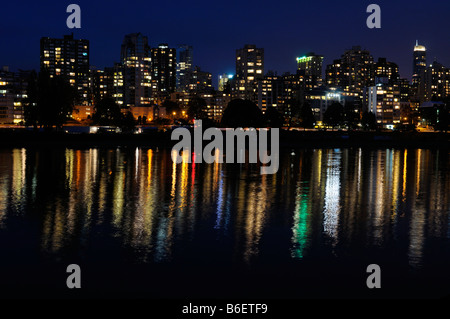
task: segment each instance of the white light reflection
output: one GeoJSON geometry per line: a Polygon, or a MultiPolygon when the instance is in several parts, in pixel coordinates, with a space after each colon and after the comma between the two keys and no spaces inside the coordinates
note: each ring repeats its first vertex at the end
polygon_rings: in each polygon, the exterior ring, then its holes
{"type": "Polygon", "coordinates": [[[219,181],[217,204],[217,210],[216,215],[217,213],[216,223],[214,227],[215,229],[219,229],[223,216],[224,197],[223,182],[223,172],[221,172],[220,177],[221,177],[219,181]]]}
{"type": "Polygon", "coordinates": [[[341,171],[340,167],[341,155],[341,150],[335,150],[328,153],[327,164],[327,176],[325,190],[325,195],[324,218],[323,223],[324,231],[331,237],[337,241],[338,225],[338,221],[340,210],[340,175],[341,171]]]}

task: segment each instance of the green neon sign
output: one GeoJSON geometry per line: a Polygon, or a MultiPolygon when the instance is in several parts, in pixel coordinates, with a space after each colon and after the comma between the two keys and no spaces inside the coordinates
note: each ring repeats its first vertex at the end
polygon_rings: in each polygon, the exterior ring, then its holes
{"type": "Polygon", "coordinates": [[[303,57],[297,57],[297,61],[298,63],[303,62],[307,62],[311,61],[313,57],[309,56],[310,57],[306,56],[301,56],[303,57]]]}

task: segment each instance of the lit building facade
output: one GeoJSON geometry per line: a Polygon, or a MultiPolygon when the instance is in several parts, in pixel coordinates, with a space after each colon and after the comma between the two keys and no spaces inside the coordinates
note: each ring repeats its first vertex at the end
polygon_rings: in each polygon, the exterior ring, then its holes
{"type": "Polygon", "coordinates": [[[214,110],[212,115],[212,119],[219,122],[221,120],[224,111],[228,105],[228,104],[231,100],[231,94],[229,93],[219,91],[215,93],[215,101],[214,110]]]}
{"type": "Polygon", "coordinates": [[[400,78],[398,81],[399,88],[400,90],[400,96],[401,102],[410,102],[411,92],[411,85],[409,80],[405,78],[400,78]]]}
{"type": "Polygon", "coordinates": [[[212,74],[209,72],[203,71],[197,66],[192,70],[191,74],[189,86],[189,90],[190,92],[201,93],[210,93],[212,90],[212,74]]]}
{"type": "Polygon", "coordinates": [[[121,48],[121,58],[123,86],[123,108],[129,108],[134,106],[147,105],[151,103],[152,82],[151,73],[151,62],[150,47],[148,43],[148,38],[140,33],[133,33],[125,36],[121,48]]]}
{"type": "Polygon", "coordinates": [[[305,85],[306,89],[311,89],[316,88],[322,85],[322,66],[324,57],[320,55],[317,55],[313,53],[308,53],[307,55],[297,58],[297,73],[304,77],[305,85]]]}
{"type": "Polygon", "coordinates": [[[40,66],[41,70],[45,69],[49,72],[50,77],[57,76],[62,76],[77,90],[77,99],[76,103],[84,105],[88,105],[92,103],[90,87],[89,41],[84,39],[74,39],[73,35],[66,35],[62,38],[57,38],[43,37],[40,41],[40,66]]]}
{"type": "Polygon", "coordinates": [[[377,62],[374,65],[374,77],[377,78],[387,78],[389,83],[391,84],[398,83],[400,79],[399,73],[399,69],[397,64],[393,62],[389,62],[386,58],[379,58],[377,62]]]}
{"type": "Polygon", "coordinates": [[[124,104],[124,95],[125,89],[124,84],[123,67],[119,63],[115,63],[114,67],[105,67],[104,72],[105,86],[107,91],[107,95],[114,99],[117,104],[122,107],[124,104]]]}
{"type": "Polygon", "coordinates": [[[421,81],[419,85],[419,92],[423,93],[419,97],[420,102],[429,101],[438,101],[450,96],[450,70],[435,60],[431,65],[423,70],[422,73],[421,81]]]}
{"type": "Polygon", "coordinates": [[[77,121],[83,121],[91,119],[95,112],[94,106],[90,105],[75,105],[72,112],[72,118],[77,121]]]}
{"type": "Polygon", "coordinates": [[[324,114],[330,105],[334,103],[339,103],[343,106],[345,106],[346,99],[342,92],[337,90],[324,88],[323,87],[308,91],[305,96],[305,99],[309,104],[316,120],[322,122],[324,114]]]}
{"type": "Polygon", "coordinates": [[[24,114],[23,103],[25,98],[27,98],[27,91],[28,79],[30,75],[30,71],[26,71],[10,72],[8,67],[3,67],[0,71],[0,124],[18,124],[24,122],[24,114]]]}
{"type": "Polygon", "coordinates": [[[171,48],[166,44],[161,44],[156,48],[151,48],[151,54],[152,58],[151,69],[152,79],[153,83],[156,83],[156,90],[160,93],[166,94],[168,95],[176,90],[176,69],[177,65],[176,58],[176,48],[171,48]]]}
{"type": "Polygon", "coordinates": [[[236,76],[234,96],[236,98],[246,99],[257,103],[258,97],[258,81],[264,77],[264,48],[258,48],[254,45],[247,44],[242,48],[236,50],[236,76]]]}
{"type": "Polygon", "coordinates": [[[177,92],[183,92],[187,91],[189,86],[191,75],[193,68],[193,50],[192,46],[186,45],[180,45],[177,51],[176,74],[176,88],[177,92]]]}
{"type": "Polygon", "coordinates": [[[416,45],[414,46],[413,55],[413,70],[412,83],[412,87],[416,94],[418,93],[419,86],[421,81],[421,79],[426,68],[426,50],[425,46],[421,45],[418,44],[418,41],[416,41],[416,45]]]}
{"type": "Polygon", "coordinates": [[[352,49],[345,51],[341,58],[341,59],[334,60],[332,64],[327,66],[326,71],[326,82],[329,87],[337,88],[342,91],[345,96],[353,96],[358,98],[362,98],[364,88],[370,86],[374,85],[374,61],[372,56],[368,50],[364,50],[359,46],[354,46],[352,49]]]}
{"type": "Polygon", "coordinates": [[[194,95],[189,92],[174,92],[170,94],[170,100],[174,102],[175,102],[182,107],[182,108],[187,109],[189,102],[192,100],[193,96],[194,95]]]}
{"type": "Polygon", "coordinates": [[[277,75],[272,72],[268,72],[258,83],[258,107],[262,110],[263,114],[270,107],[277,109],[283,116],[290,117],[292,114],[292,100],[299,102],[303,100],[305,89],[305,84],[304,77],[299,74],[293,74],[287,73],[280,76],[277,75]]]}
{"type": "Polygon", "coordinates": [[[124,100],[124,89],[123,68],[120,63],[115,63],[113,67],[105,67],[104,70],[91,70],[92,88],[93,88],[94,100],[97,101],[107,97],[113,98],[116,103],[123,108],[124,100]]]}
{"type": "Polygon", "coordinates": [[[365,91],[365,97],[367,101],[367,111],[375,114],[377,124],[387,129],[393,129],[394,126],[401,123],[401,112],[400,89],[398,84],[390,85],[386,81],[378,83],[374,86],[367,87],[365,91]]]}
{"type": "Polygon", "coordinates": [[[344,79],[343,75],[342,62],[339,58],[335,60],[334,59],[332,64],[327,65],[325,73],[325,78],[326,86],[331,87],[337,88],[341,88],[343,85],[344,79]]]}
{"type": "Polygon", "coordinates": [[[219,75],[218,84],[218,90],[221,92],[225,90],[227,86],[227,85],[231,84],[233,77],[233,75],[231,74],[224,74],[226,73],[219,75]]]}
{"type": "Polygon", "coordinates": [[[283,80],[281,76],[277,76],[270,72],[267,73],[258,83],[258,106],[264,114],[268,108],[271,107],[278,109],[279,103],[279,99],[283,94],[283,80]]]}
{"type": "Polygon", "coordinates": [[[166,112],[166,108],[158,105],[153,105],[149,106],[131,107],[130,110],[135,120],[144,120],[145,122],[149,121],[149,122],[162,118],[166,118],[167,116],[166,112]]]}

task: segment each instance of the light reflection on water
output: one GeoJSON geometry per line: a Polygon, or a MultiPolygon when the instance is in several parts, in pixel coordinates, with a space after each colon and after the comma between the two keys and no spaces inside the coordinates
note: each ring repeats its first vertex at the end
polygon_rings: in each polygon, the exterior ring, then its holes
{"type": "Polygon", "coordinates": [[[147,149],[142,148],[116,149],[53,150],[15,149],[0,151],[0,231],[8,235],[9,223],[26,223],[37,218],[40,237],[33,239],[40,243],[41,253],[62,257],[69,247],[80,255],[88,255],[89,247],[93,246],[98,237],[117,240],[139,263],[169,262],[188,251],[205,250],[205,254],[216,250],[230,260],[239,260],[249,263],[282,252],[294,260],[301,260],[314,255],[317,250],[326,251],[339,257],[343,250],[348,254],[358,247],[398,248],[412,268],[422,268],[426,241],[448,239],[450,234],[449,219],[449,202],[450,176],[448,151],[436,150],[411,150],[389,149],[383,150],[335,149],[296,150],[294,156],[289,152],[281,157],[279,173],[272,175],[260,175],[258,165],[186,163],[189,154],[183,154],[184,161],[178,165],[172,162],[169,150],[147,149]],[[266,234],[282,234],[270,237],[270,243],[265,242],[266,234]]]}

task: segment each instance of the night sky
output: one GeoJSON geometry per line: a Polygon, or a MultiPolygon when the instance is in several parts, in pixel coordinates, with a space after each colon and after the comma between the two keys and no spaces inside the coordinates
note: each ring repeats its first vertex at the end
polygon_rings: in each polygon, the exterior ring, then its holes
{"type": "Polygon", "coordinates": [[[126,33],[140,32],[148,36],[152,48],[163,42],[173,46],[185,43],[194,46],[194,64],[213,74],[213,85],[217,86],[217,75],[223,73],[234,73],[235,50],[247,43],[254,44],[265,49],[265,71],[273,70],[281,74],[287,71],[294,72],[296,68],[295,58],[311,51],[325,56],[324,67],[354,45],[359,45],[369,50],[375,58],[384,57],[399,64],[401,76],[410,78],[412,71],[412,51],[416,39],[428,48],[428,65],[435,59],[450,67],[450,43],[449,39],[450,25],[450,1],[427,1],[407,0],[397,1],[332,1],[273,1],[164,1],[139,1],[135,0],[119,1],[31,1],[22,1],[9,1],[2,3],[0,23],[0,65],[9,65],[11,70],[39,68],[39,41],[42,36],[59,37],[74,32],[75,37],[90,39],[91,65],[103,68],[119,61],[121,43],[126,33]],[[382,29],[369,29],[366,25],[366,8],[371,2],[381,6],[382,29]],[[81,6],[81,29],[68,29],[66,25],[66,8],[71,2],[81,6]]]}

